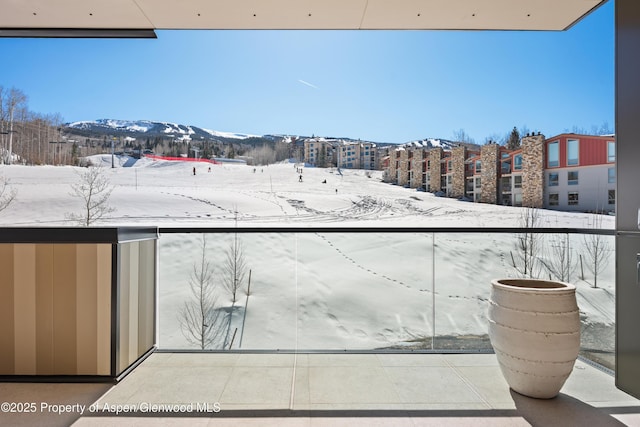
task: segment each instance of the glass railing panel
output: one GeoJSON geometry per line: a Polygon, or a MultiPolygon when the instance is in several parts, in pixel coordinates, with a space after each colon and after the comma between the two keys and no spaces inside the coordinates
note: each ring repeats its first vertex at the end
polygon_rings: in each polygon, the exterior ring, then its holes
{"type": "Polygon", "coordinates": [[[615,332],[615,296],[614,235],[579,233],[490,232],[412,231],[354,232],[326,229],[322,231],[273,231],[242,233],[163,234],[159,241],[159,344],[162,349],[200,349],[201,345],[185,332],[185,307],[198,298],[189,290],[195,273],[201,272],[203,239],[206,235],[206,254],[217,299],[213,305],[219,316],[212,319],[217,331],[205,348],[219,350],[261,350],[340,351],[347,350],[388,351],[492,351],[488,336],[487,311],[491,280],[495,278],[528,277],[567,281],[576,285],[582,325],[582,355],[613,369],[615,332]],[[242,249],[243,273],[235,302],[225,282],[229,276],[229,253],[235,244],[242,249]],[[593,267],[593,247],[600,250],[598,270],[593,267]],[[533,252],[526,257],[523,245],[535,246],[533,252]]]}
{"type": "Polygon", "coordinates": [[[468,351],[491,351],[488,333],[487,308],[491,279],[506,277],[511,274],[510,253],[515,243],[515,236],[511,233],[502,234],[484,233],[435,233],[435,316],[436,322],[434,344],[434,350],[451,351],[461,350],[468,351]]]}
{"type": "Polygon", "coordinates": [[[296,296],[296,255],[295,234],[265,232],[261,233],[249,233],[163,234],[159,242],[159,348],[164,349],[222,350],[237,349],[290,349],[295,347],[295,327],[297,311],[296,296]],[[210,295],[200,293],[200,284],[210,291],[210,295]],[[233,296],[234,278],[237,285],[235,300],[233,296]],[[202,312],[208,313],[207,320],[202,320],[202,312]],[[203,264],[203,241],[206,245],[203,264]],[[205,309],[200,308],[203,301],[205,309]]]}
{"type": "Polygon", "coordinates": [[[569,240],[571,248],[575,248],[574,256],[575,268],[571,281],[577,288],[577,299],[581,314],[581,355],[610,369],[615,370],[615,236],[611,235],[587,234],[571,234],[569,240]]]}
{"type": "Polygon", "coordinates": [[[298,233],[298,295],[297,348],[301,350],[325,349],[330,350],[387,350],[400,349],[407,350],[431,348],[432,319],[431,268],[431,248],[432,238],[430,234],[403,233],[332,233],[298,233]]]}

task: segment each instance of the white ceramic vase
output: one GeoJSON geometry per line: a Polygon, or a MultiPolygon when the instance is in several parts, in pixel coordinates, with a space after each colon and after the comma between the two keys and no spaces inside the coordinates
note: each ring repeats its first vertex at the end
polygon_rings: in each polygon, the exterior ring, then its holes
{"type": "Polygon", "coordinates": [[[489,321],[489,336],[503,374],[511,389],[526,396],[537,398],[552,398],[556,396],[572,371],[580,349],[580,321],[574,285],[562,282],[531,279],[493,279],[488,315],[489,321]]]}

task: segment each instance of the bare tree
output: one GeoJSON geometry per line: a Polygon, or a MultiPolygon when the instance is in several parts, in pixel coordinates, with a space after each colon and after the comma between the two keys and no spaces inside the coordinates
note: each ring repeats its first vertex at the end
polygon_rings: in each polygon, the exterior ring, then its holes
{"type": "MultiPolygon", "coordinates": [[[[224,348],[231,347],[235,333],[231,336],[231,330],[239,292],[244,290],[247,296],[249,295],[249,289],[251,277],[251,270],[248,270],[246,259],[244,253],[244,248],[241,240],[240,240],[237,232],[235,232],[232,241],[225,252],[225,261],[222,270],[222,281],[224,288],[231,294],[232,304],[226,316],[227,330],[224,340],[224,348]],[[245,277],[249,272],[249,285],[245,290],[245,277]]],[[[234,210],[236,228],[238,221],[238,212],[237,207],[234,210]]]]}
{"type": "MultiPolygon", "coordinates": [[[[597,284],[598,276],[601,271],[602,267],[606,264],[610,257],[612,252],[606,236],[599,234],[585,234],[583,237],[585,249],[587,253],[587,267],[593,275],[593,287],[597,289],[597,284]]],[[[595,229],[600,229],[602,225],[602,215],[595,214],[592,226],[595,229]]]]}
{"type": "MultiPolygon", "coordinates": [[[[231,295],[233,305],[237,300],[238,291],[243,290],[248,267],[244,253],[244,248],[242,242],[239,240],[238,233],[234,233],[233,240],[230,244],[225,253],[226,255],[225,263],[223,267],[222,282],[224,287],[231,295]]],[[[235,213],[237,222],[237,210],[235,213]]]]}
{"type": "Polygon", "coordinates": [[[216,286],[213,279],[214,275],[213,267],[207,259],[207,242],[206,235],[202,234],[200,259],[194,263],[189,282],[191,294],[191,299],[185,302],[179,314],[179,320],[182,333],[189,343],[198,346],[202,349],[209,348],[216,344],[222,336],[225,328],[223,328],[224,318],[217,306],[216,286]]]}
{"type": "Polygon", "coordinates": [[[571,277],[575,272],[577,266],[574,261],[573,256],[573,252],[570,246],[569,234],[563,234],[552,239],[550,243],[551,249],[551,257],[542,261],[550,276],[554,277],[558,280],[565,282],[571,282],[571,277]]]}
{"type": "Polygon", "coordinates": [[[455,142],[459,142],[466,143],[474,144],[475,140],[469,136],[463,128],[460,128],[460,129],[453,132],[453,138],[455,142]]]}
{"type": "Polygon", "coordinates": [[[82,226],[89,226],[115,210],[108,202],[113,189],[108,180],[102,167],[96,166],[87,167],[83,173],[79,174],[79,182],[72,185],[72,191],[70,194],[81,199],[83,204],[82,214],[68,213],[67,218],[76,222],[82,226]]]}
{"type": "MultiPolygon", "coordinates": [[[[540,273],[539,256],[542,244],[541,234],[527,231],[517,235],[516,248],[518,263],[512,254],[512,258],[513,266],[521,276],[534,278],[540,273]]],[[[519,222],[520,228],[529,229],[538,227],[540,222],[540,215],[538,209],[527,207],[522,210],[521,216],[519,222]]]]}
{"type": "Polygon", "coordinates": [[[16,190],[12,188],[9,184],[8,179],[4,178],[5,177],[0,177],[0,212],[7,208],[12,202],[15,198],[16,194],[16,190]]]}
{"type": "Polygon", "coordinates": [[[8,92],[5,101],[5,108],[8,119],[8,148],[6,151],[6,163],[11,164],[13,161],[13,143],[14,125],[17,114],[21,108],[26,107],[27,96],[20,90],[12,87],[8,92]]]}

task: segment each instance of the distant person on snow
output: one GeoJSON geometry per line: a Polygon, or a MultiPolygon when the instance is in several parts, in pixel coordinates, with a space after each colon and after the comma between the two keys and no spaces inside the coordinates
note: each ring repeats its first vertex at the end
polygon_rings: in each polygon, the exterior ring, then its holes
{"type": "Polygon", "coordinates": [[[193,167],[193,174],[195,177],[196,173],[196,169],[197,168],[193,167]]]}
{"type": "Polygon", "coordinates": [[[302,175],[299,175],[299,182],[300,182],[304,181],[302,179],[302,175]]]}

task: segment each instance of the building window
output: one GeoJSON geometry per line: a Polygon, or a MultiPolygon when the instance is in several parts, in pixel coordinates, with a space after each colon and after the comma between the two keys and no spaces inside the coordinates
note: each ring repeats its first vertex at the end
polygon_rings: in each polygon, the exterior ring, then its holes
{"type": "Polygon", "coordinates": [[[514,156],[514,165],[513,169],[516,170],[521,170],[522,168],[522,154],[518,154],[514,156]]]}
{"type": "Polygon", "coordinates": [[[558,206],[559,204],[559,194],[557,193],[550,193],[549,196],[549,206],[558,206]]]}
{"type": "Polygon", "coordinates": [[[452,169],[452,161],[448,161],[447,163],[447,167],[450,172],[452,169]]]}
{"type": "Polygon", "coordinates": [[[475,188],[481,188],[481,178],[476,178],[475,181],[475,188]]]}
{"type": "Polygon", "coordinates": [[[608,204],[611,205],[615,205],[615,194],[616,190],[608,190],[608,204]]]}
{"type": "Polygon", "coordinates": [[[559,174],[557,173],[550,173],[549,176],[549,186],[558,186],[559,184],[559,174]]]}
{"type": "Polygon", "coordinates": [[[615,168],[608,168],[608,183],[615,183],[616,181],[616,172],[615,168]]]}
{"type": "Polygon", "coordinates": [[[501,165],[501,173],[503,174],[507,174],[511,173],[511,165],[510,160],[508,161],[503,161],[501,165]]]}
{"type": "Polygon", "coordinates": [[[607,144],[607,156],[608,162],[615,162],[615,142],[613,141],[608,141],[607,144]]]}
{"type": "Polygon", "coordinates": [[[511,178],[509,177],[502,177],[501,180],[501,188],[503,192],[510,192],[511,190],[511,178]]]}
{"type": "Polygon", "coordinates": [[[579,165],[579,140],[569,139],[567,142],[567,165],[579,165]]]}
{"type": "Polygon", "coordinates": [[[520,175],[515,175],[514,178],[514,188],[522,188],[522,176],[520,175]]]}
{"type": "Polygon", "coordinates": [[[518,193],[514,194],[514,206],[522,206],[522,194],[518,193]]]}
{"type": "Polygon", "coordinates": [[[569,192],[568,195],[568,205],[578,205],[579,203],[579,197],[578,192],[569,192]]]}
{"type": "Polygon", "coordinates": [[[548,144],[548,157],[547,161],[548,167],[558,167],[559,165],[559,141],[555,141],[548,144]]]}
{"type": "Polygon", "coordinates": [[[453,176],[449,175],[447,177],[447,184],[451,184],[452,182],[452,177],[453,176]]]}
{"type": "Polygon", "coordinates": [[[578,177],[578,171],[569,171],[568,174],[568,185],[578,185],[579,182],[578,177]]]}
{"type": "Polygon", "coordinates": [[[480,160],[476,160],[475,163],[475,173],[480,173],[482,168],[481,167],[481,162],[480,160]]]}

